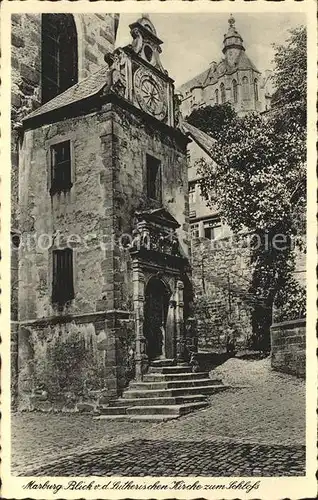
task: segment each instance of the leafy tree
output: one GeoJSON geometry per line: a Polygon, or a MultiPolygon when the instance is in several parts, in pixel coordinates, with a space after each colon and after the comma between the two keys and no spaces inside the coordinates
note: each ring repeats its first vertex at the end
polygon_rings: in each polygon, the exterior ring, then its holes
{"type": "Polygon", "coordinates": [[[272,98],[272,106],[283,106],[287,108],[297,107],[302,113],[303,124],[306,124],[306,86],[307,64],[307,46],[306,27],[300,26],[289,31],[291,32],[286,44],[280,45],[274,45],[276,50],[274,58],[276,69],[273,76],[276,90],[272,98]]]}
{"type": "Polygon", "coordinates": [[[237,115],[234,109],[228,102],[224,104],[211,106],[206,106],[193,111],[191,115],[186,119],[198,128],[204,131],[208,134],[217,139],[221,138],[224,131],[235,119],[237,115]]]}
{"type": "MultiPolygon", "coordinates": [[[[258,343],[264,347],[269,341],[268,333],[271,320],[271,311],[274,298],[278,290],[286,288],[288,282],[293,282],[292,274],[294,267],[293,254],[290,243],[291,238],[304,231],[306,194],[306,31],[302,26],[291,31],[287,43],[276,47],[274,80],[277,88],[273,100],[273,109],[263,116],[252,112],[241,119],[226,107],[217,106],[204,108],[193,112],[187,120],[218,140],[213,151],[213,162],[209,163],[202,159],[197,162],[198,172],[202,176],[201,189],[207,200],[207,204],[214,205],[216,201],[223,216],[234,232],[244,229],[254,232],[257,237],[252,252],[252,261],[254,265],[251,292],[263,299],[263,312],[255,311],[254,325],[258,338],[258,343]]],[[[288,288],[295,290],[295,285],[288,288]]]]}

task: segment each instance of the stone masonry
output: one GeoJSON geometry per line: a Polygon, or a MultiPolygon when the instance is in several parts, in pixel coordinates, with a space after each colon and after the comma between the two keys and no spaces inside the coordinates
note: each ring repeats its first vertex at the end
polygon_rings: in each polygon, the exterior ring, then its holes
{"type": "MultiPolygon", "coordinates": [[[[21,137],[20,130],[21,120],[29,113],[41,105],[41,29],[42,23],[41,14],[12,14],[11,35],[11,79],[12,83],[11,97],[12,130],[11,153],[11,234],[12,240],[11,269],[11,311],[12,327],[11,331],[12,371],[12,381],[13,389],[17,387],[18,353],[18,323],[18,250],[20,234],[18,206],[19,202],[19,178],[21,137]]],[[[99,14],[85,15],[75,14],[74,18],[76,26],[78,43],[78,80],[80,81],[87,77],[92,71],[96,71],[104,62],[104,54],[113,51],[118,23],[118,16],[114,14],[99,14]]],[[[12,390],[14,405],[16,390],[12,390]]]]}
{"type": "Polygon", "coordinates": [[[233,324],[237,331],[236,338],[237,344],[245,348],[249,336],[252,334],[251,319],[251,310],[253,306],[253,299],[248,293],[251,277],[251,269],[248,242],[248,236],[244,236],[238,239],[234,237],[212,241],[202,238],[192,240],[192,257],[193,279],[196,292],[196,306],[198,317],[198,334],[199,348],[205,350],[223,350],[226,346],[226,335],[229,322],[233,324]]]}
{"type": "Polygon", "coordinates": [[[289,321],[273,324],[271,327],[271,367],[275,370],[295,375],[302,378],[305,378],[306,372],[306,319],[299,319],[297,320],[289,321]]]}
{"type": "MultiPolygon", "coordinates": [[[[191,295],[186,289],[190,286],[188,256],[189,251],[186,148],[189,138],[175,125],[173,105],[173,83],[162,67],[157,54],[150,65],[139,44],[116,50],[99,71],[33,112],[23,122],[19,166],[19,205],[18,222],[20,233],[19,260],[19,331],[18,340],[19,362],[19,402],[24,408],[43,407],[73,408],[78,403],[120,395],[138,368],[140,377],[147,367],[146,342],[143,329],[144,305],[148,282],[159,279],[169,295],[166,335],[172,357],[182,356],[185,329],[183,307],[189,316],[191,295]],[[73,264],[74,297],[60,307],[52,300],[53,262],[54,249],[72,248],[73,264]],[[51,148],[60,143],[71,145],[71,187],[61,192],[51,192],[51,148]],[[158,118],[147,112],[139,94],[138,78],[147,79],[148,84],[159,88],[163,104],[158,118]],[[160,162],[160,185],[162,200],[150,199],[147,189],[148,156],[160,162]],[[138,231],[139,241],[133,253],[131,246],[123,243],[138,231]],[[155,235],[152,230],[172,237],[171,242],[155,235]]],[[[142,18],[131,26],[159,54],[157,44],[161,44],[148,18],[142,18]]]]}

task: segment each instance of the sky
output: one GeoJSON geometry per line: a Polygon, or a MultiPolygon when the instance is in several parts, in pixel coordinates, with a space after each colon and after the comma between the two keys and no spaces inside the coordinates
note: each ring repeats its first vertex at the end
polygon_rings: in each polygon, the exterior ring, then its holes
{"type": "MultiPolygon", "coordinates": [[[[152,13],[150,18],[156,28],[158,37],[163,41],[161,59],[163,65],[175,82],[176,88],[206,69],[212,60],[218,62],[223,55],[221,51],[224,34],[228,28],[229,13],[181,14],[174,13],[168,14],[158,14],[152,13]]],[[[272,63],[274,52],[273,43],[279,44],[284,42],[288,36],[288,30],[306,22],[305,15],[301,13],[263,13],[256,14],[238,13],[233,13],[236,23],[236,29],[242,36],[247,55],[262,73],[267,69],[273,69],[272,63]]],[[[131,43],[129,24],[137,20],[139,14],[121,14],[117,37],[116,46],[122,46],[131,43]]]]}

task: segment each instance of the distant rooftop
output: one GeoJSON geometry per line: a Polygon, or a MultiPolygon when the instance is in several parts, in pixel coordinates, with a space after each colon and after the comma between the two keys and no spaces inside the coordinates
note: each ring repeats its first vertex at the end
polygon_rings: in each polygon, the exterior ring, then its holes
{"type": "Polygon", "coordinates": [[[247,70],[251,69],[259,73],[260,73],[254,64],[249,58],[243,50],[239,55],[235,65],[234,66],[227,63],[226,59],[222,59],[219,63],[214,65],[210,65],[207,69],[195,77],[181,85],[178,90],[183,91],[181,90],[191,89],[195,87],[205,87],[208,85],[216,83],[221,76],[225,75],[229,75],[233,73],[238,70],[247,70]]]}

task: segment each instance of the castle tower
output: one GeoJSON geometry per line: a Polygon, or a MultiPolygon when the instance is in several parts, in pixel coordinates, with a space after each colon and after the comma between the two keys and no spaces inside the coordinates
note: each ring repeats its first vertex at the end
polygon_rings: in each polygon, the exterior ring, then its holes
{"type": "Polygon", "coordinates": [[[231,15],[228,21],[229,25],[228,31],[224,36],[222,53],[225,55],[226,60],[228,64],[233,66],[237,60],[241,52],[242,51],[246,51],[243,44],[243,40],[241,36],[237,31],[235,27],[235,18],[231,15]]]}
{"type": "Polygon", "coordinates": [[[205,106],[221,105],[229,102],[240,116],[244,116],[246,113],[265,110],[265,98],[262,78],[261,74],[255,65],[248,56],[246,52],[242,37],[235,27],[235,18],[231,15],[228,21],[229,26],[227,32],[224,36],[222,49],[223,57],[219,62],[212,62],[206,70],[181,86],[178,90],[182,97],[182,104],[181,109],[184,116],[190,115],[193,110],[205,106]]]}
{"type": "Polygon", "coordinates": [[[151,360],[158,358],[183,360],[184,344],[194,341],[186,336],[185,322],[191,314],[192,291],[189,276],[187,170],[186,150],[188,139],[178,126],[178,110],[174,95],[173,81],[164,69],[160,60],[162,42],[148,16],[144,15],[131,25],[132,43],[105,56],[106,66],[43,105],[23,120],[24,132],[20,173],[20,227],[36,242],[35,249],[22,244],[20,252],[20,353],[21,366],[19,388],[21,393],[30,394],[38,380],[59,386],[63,397],[68,393],[75,401],[86,386],[89,397],[103,393],[110,398],[120,393],[132,377],[142,378],[151,360]],[[60,356],[70,357],[73,370],[70,382],[62,387],[56,367],[60,356]]]}

